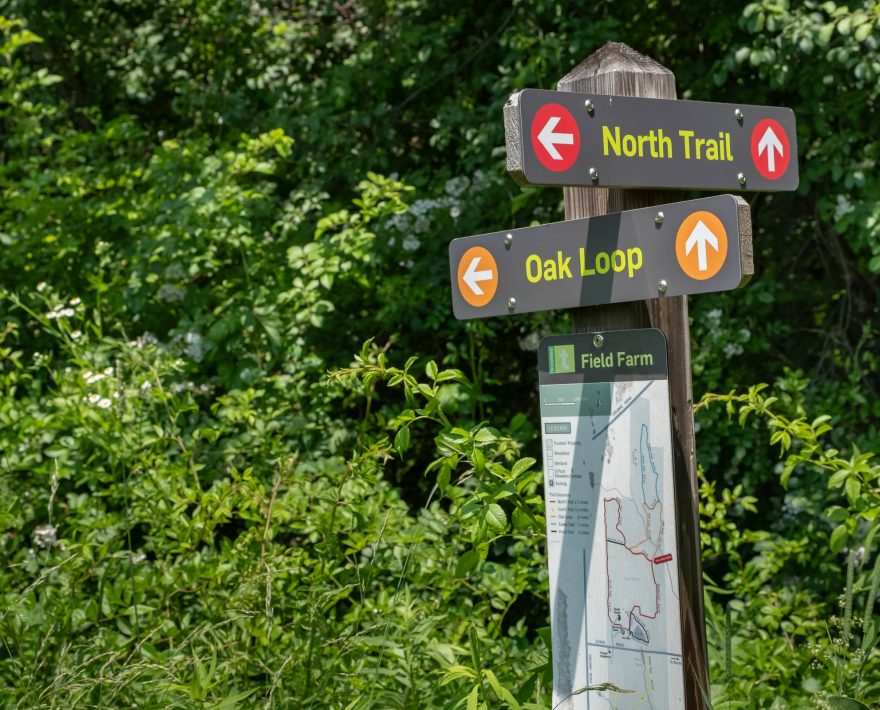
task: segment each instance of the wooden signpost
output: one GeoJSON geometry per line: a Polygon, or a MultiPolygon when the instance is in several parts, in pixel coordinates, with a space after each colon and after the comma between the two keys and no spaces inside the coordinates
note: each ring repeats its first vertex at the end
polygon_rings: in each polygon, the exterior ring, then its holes
{"type": "Polygon", "coordinates": [[[608,43],[558,81],[558,92],[526,90],[512,96],[504,112],[508,170],[519,184],[563,185],[566,222],[454,240],[450,247],[450,269],[455,315],[464,319],[571,307],[573,335],[545,338],[539,349],[540,392],[550,566],[554,677],[553,706],[566,710],[589,708],[591,693],[599,693],[616,707],[708,707],[709,683],[700,546],[687,295],[743,286],[752,273],[751,221],[747,203],[730,195],[674,204],[672,189],[794,190],[798,182],[796,128],[793,112],[782,108],[677,101],[673,73],[623,44],[608,43]],[[608,690],[609,683],[630,693],[608,690]],[[590,684],[607,690],[584,691],[590,684]]]}

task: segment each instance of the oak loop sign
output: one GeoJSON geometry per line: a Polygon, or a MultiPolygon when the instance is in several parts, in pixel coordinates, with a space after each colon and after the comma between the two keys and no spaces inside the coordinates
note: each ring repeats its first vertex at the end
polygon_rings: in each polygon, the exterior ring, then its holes
{"type": "Polygon", "coordinates": [[[718,196],[593,217],[456,239],[449,246],[454,314],[459,320],[728,290],[744,285],[752,275],[751,219],[748,204],[741,198],[730,195],[718,196]]]}
{"type": "Polygon", "coordinates": [[[519,184],[759,191],[795,191],[799,182],[795,114],[788,108],[601,95],[526,89],[512,96],[504,108],[508,171],[519,184]]]}

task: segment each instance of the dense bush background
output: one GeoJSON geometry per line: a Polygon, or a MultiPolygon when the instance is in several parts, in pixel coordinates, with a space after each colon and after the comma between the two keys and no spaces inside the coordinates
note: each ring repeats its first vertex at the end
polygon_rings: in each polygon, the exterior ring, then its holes
{"type": "Polygon", "coordinates": [[[460,324],[451,317],[446,249],[452,237],[562,218],[559,190],[518,189],[505,174],[501,109],[509,94],[524,87],[546,88],[607,40],[623,41],[675,71],[681,98],[792,106],[798,117],[801,187],[794,195],[752,195],[757,277],[743,291],[691,299],[695,390],[707,399],[698,416],[713,701],[720,707],[829,705],[838,694],[880,703],[876,610],[880,474],[869,453],[878,450],[878,281],[880,246],[878,102],[880,15],[874,3],[637,1],[592,2],[576,8],[545,0],[511,2],[187,0],[0,1],[0,702],[7,707],[546,707],[549,701],[547,606],[534,353],[540,335],[569,329],[562,312],[460,324]]]}

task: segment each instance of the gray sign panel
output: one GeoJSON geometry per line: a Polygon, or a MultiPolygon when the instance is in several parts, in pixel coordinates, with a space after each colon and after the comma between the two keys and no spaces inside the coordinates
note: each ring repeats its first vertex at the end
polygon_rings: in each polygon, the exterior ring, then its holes
{"type": "Polygon", "coordinates": [[[450,267],[454,313],[459,320],[647,299],[651,298],[732,290],[745,284],[753,273],[750,210],[744,199],[730,195],[723,195],[588,218],[455,239],[449,245],[450,267]]]}
{"type": "Polygon", "coordinates": [[[643,98],[526,89],[512,96],[504,109],[508,171],[519,184],[754,191],[795,191],[799,182],[795,115],[789,108],[643,98]]]}
{"type": "Polygon", "coordinates": [[[685,708],[685,662],[683,646],[678,524],[669,387],[664,336],[659,330],[645,329],[559,336],[544,339],[539,346],[540,401],[553,661],[553,704],[575,710],[605,707],[685,708]],[[600,689],[605,683],[630,690],[636,699],[629,703],[620,694],[600,689]],[[576,692],[585,686],[600,687],[589,695],[576,692]]]}

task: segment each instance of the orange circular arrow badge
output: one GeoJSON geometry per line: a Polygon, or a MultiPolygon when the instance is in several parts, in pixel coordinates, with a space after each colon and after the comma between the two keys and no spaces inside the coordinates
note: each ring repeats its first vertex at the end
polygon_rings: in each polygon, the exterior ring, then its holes
{"type": "Polygon", "coordinates": [[[726,231],[720,219],[713,213],[706,211],[697,211],[686,217],[677,231],[675,248],[678,262],[686,275],[697,280],[705,280],[717,275],[726,260],[728,246],[726,231]]]}
{"type": "Polygon", "coordinates": [[[469,305],[480,308],[490,302],[496,293],[498,282],[498,271],[495,259],[489,251],[483,247],[476,246],[466,250],[459,263],[457,273],[458,288],[462,296],[469,305]]]}

